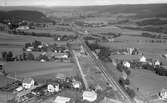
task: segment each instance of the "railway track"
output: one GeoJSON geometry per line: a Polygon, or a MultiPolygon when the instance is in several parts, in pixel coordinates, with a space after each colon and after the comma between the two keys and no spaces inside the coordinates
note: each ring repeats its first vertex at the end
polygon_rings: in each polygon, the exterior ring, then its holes
{"type": "Polygon", "coordinates": [[[124,102],[125,103],[135,103],[121,87],[116,80],[115,81],[109,73],[108,75],[108,73],[100,60],[96,58],[96,57],[85,43],[84,40],[81,39],[81,42],[83,46],[85,49],[85,50],[88,54],[93,62],[98,66],[100,70],[104,75],[105,77],[108,81],[113,87],[113,89],[118,91],[120,94],[124,102]]]}

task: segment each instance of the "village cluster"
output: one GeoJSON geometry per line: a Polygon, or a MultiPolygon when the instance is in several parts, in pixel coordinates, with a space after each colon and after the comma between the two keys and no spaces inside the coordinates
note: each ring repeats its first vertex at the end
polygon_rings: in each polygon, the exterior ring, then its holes
{"type": "Polygon", "coordinates": [[[42,43],[39,41],[33,41],[35,42],[25,44],[24,51],[25,49],[25,53],[30,54],[28,53],[33,53],[31,54],[35,56],[33,57],[42,62],[51,61],[60,61],[69,62],[70,52],[68,45],[64,45],[63,47],[63,45],[59,46],[56,44],[52,44],[50,45],[42,43]]]}
{"type": "Polygon", "coordinates": [[[31,43],[25,43],[24,47],[23,48],[23,53],[19,54],[21,55],[16,55],[11,51],[7,52],[5,51],[1,53],[2,55],[2,60],[5,61],[24,61],[29,60],[45,62],[48,61],[57,61],[70,62],[70,51],[68,45],[60,45],[60,46],[55,43],[56,44],[50,44],[44,43],[40,41],[39,41],[36,40],[31,43]]]}
{"type": "MultiPolygon", "coordinates": [[[[62,74],[57,74],[57,76],[55,80],[46,80],[45,82],[41,83],[40,83],[36,81],[32,78],[26,78],[21,81],[16,81],[1,88],[0,89],[2,91],[8,92],[12,92],[15,95],[13,99],[8,101],[10,102],[8,103],[19,103],[29,101],[38,101],[41,99],[46,99],[52,97],[56,97],[54,101],[56,103],[64,103],[68,102],[73,103],[69,101],[73,99],[68,97],[63,97],[61,94],[61,92],[68,90],[72,91],[71,92],[75,91],[76,92],[82,93],[84,94],[80,96],[82,97],[83,95],[83,100],[87,100],[90,101],[94,98],[89,97],[89,95],[93,95],[91,94],[96,92],[90,91],[85,91],[83,84],[82,86],[82,81],[77,79],[76,77],[66,77],[62,74]]],[[[94,99],[96,99],[95,97],[94,99]]]]}

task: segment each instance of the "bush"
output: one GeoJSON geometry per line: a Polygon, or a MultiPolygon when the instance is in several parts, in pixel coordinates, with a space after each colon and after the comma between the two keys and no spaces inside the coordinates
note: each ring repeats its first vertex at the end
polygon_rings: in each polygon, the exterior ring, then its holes
{"type": "Polygon", "coordinates": [[[144,64],[143,66],[142,64],[142,68],[147,70],[154,71],[154,67],[153,66],[148,64],[144,64]]]}
{"type": "Polygon", "coordinates": [[[32,53],[28,53],[27,56],[27,60],[35,60],[35,58],[33,54],[32,53]]]}
{"type": "Polygon", "coordinates": [[[116,68],[117,68],[118,71],[122,72],[123,70],[123,66],[120,64],[118,64],[116,68]]]}
{"type": "Polygon", "coordinates": [[[119,83],[123,88],[125,85],[129,85],[130,83],[129,79],[124,80],[123,78],[120,78],[118,82],[119,82],[119,83]]]}
{"type": "Polygon", "coordinates": [[[133,99],[135,97],[135,93],[134,90],[131,89],[127,87],[126,90],[126,91],[129,96],[129,97],[133,99]]]}

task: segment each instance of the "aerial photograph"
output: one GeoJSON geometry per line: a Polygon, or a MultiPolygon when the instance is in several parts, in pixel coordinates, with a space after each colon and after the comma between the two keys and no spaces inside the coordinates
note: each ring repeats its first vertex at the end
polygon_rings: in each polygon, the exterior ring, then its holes
{"type": "Polygon", "coordinates": [[[0,0],[0,103],[167,103],[167,0],[0,0]]]}

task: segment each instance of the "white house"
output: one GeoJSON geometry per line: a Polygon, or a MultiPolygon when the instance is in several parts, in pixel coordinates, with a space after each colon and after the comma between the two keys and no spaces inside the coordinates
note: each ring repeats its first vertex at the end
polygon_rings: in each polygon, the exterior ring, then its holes
{"type": "Polygon", "coordinates": [[[154,63],[155,66],[160,66],[160,63],[157,59],[154,63]]]}
{"type": "Polygon", "coordinates": [[[19,27],[15,29],[17,30],[26,30],[31,29],[27,26],[19,26],[19,27]]]}
{"type": "Polygon", "coordinates": [[[16,88],[16,91],[19,92],[23,90],[23,87],[22,86],[18,86],[20,87],[16,88]]]}
{"type": "Polygon", "coordinates": [[[43,59],[41,59],[41,60],[39,61],[43,63],[47,61],[43,59]]]}
{"type": "Polygon", "coordinates": [[[74,88],[80,88],[81,86],[81,82],[77,81],[73,81],[72,85],[73,85],[74,88]]]}
{"type": "Polygon", "coordinates": [[[123,66],[129,68],[130,68],[130,64],[127,60],[126,62],[123,62],[123,66]]]}
{"type": "Polygon", "coordinates": [[[38,48],[42,48],[44,46],[42,45],[38,45],[38,48]]]}
{"type": "Polygon", "coordinates": [[[51,93],[55,92],[54,91],[54,86],[50,84],[47,86],[47,91],[51,93]]]}
{"type": "Polygon", "coordinates": [[[83,100],[88,100],[86,101],[92,102],[96,100],[97,98],[97,94],[93,91],[84,91],[82,96],[83,98],[83,100]]]}
{"type": "Polygon", "coordinates": [[[50,84],[47,86],[48,93],[49,92],[53,93],[54,92],[58,92],[59,90],[59,84],[57,83],[52,84],[54,83],[50,84]]]}
{"type": "Polygon", "coordinates": [[[23,88],[28,89],[32,88],[34,85],[35,81],[31,78],[26,78],[24,79],[22,84],[23,88]]]}
{"type": "Polygon", "coordinates": [[[57,39],[59,42],[61,40],[59,36],[57,39]]]}
{"type": "Polygon", "coordinates": [[[160,92],[159,97],[161,98],[159,99],[166,100],[167,100],[167,89],[163,88],[160,92]]]}
{"type": "Polygon", "coordinates": [[[134,48],[129,48],[129,53],[131,56],[134,50],[134,48]]]}
{"type": "Polygon", "coordinates": [[[147,57],[143,56],[140,58],[140,62],[144,63],[147,62],[146,58],[147,57]]]}
{"type": "Polygon", "coordinates": [[[28,52],[33,50],[35,48],[31,46],[27,48],[26,51],[28,51],[28,52]]]}
{"type": "Polygon", "coordinates": [[[70,102],[70,98],[67,97],[57,96],[55,100],[54,99],[54,103],[66,103],[70,102]]]}

